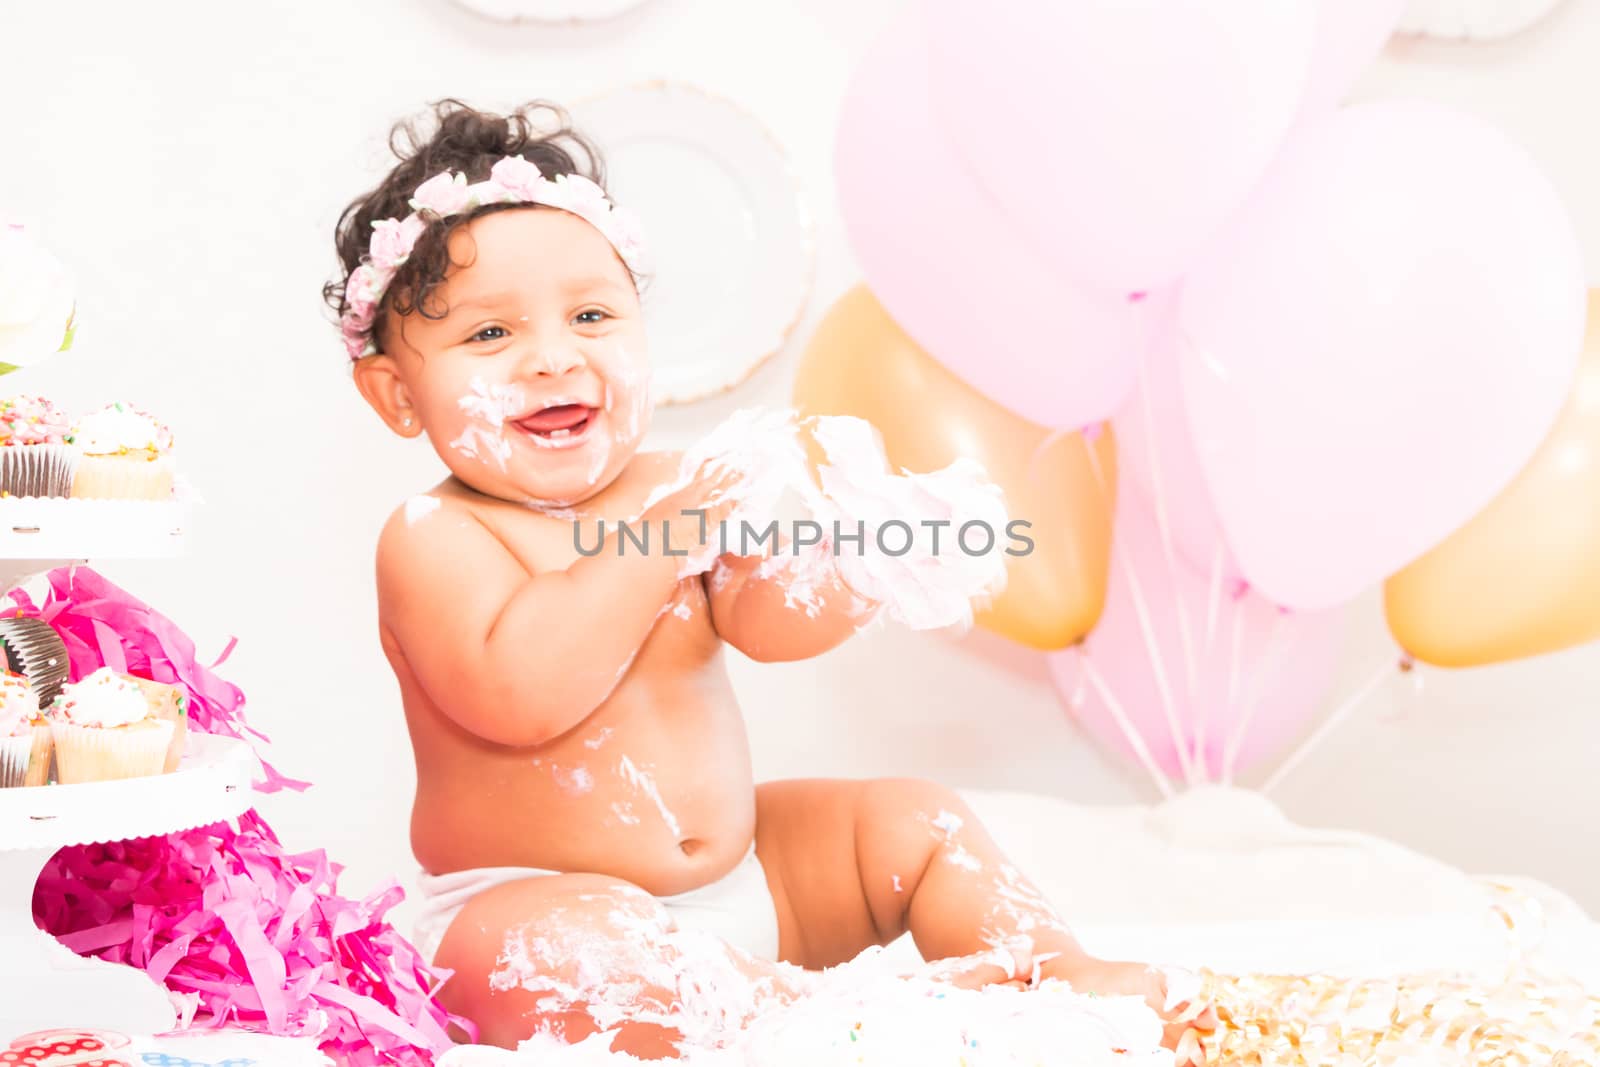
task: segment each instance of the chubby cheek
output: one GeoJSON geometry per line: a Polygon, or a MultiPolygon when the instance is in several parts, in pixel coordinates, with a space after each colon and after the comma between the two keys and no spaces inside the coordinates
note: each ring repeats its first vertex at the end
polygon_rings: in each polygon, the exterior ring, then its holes
{"type": "Polygon", "coordinates": [[[520,385],[489,373],[491,368],[479,366],[471,373],[441,374],[428,384],[423,423],[440,456],[459,475],[476,468],[504,472],[510,459],[511,447],[505,424],[523,411],[526,405],[526,393],[520,385]]]}
{"type": "Polygon", "coordinates": [[[652,375],[643,337],[622,338],[609,342],[592,359],[605,384],[604,404],[614,444],[622,451],[630,452],[637,447],[650,427],[652,375]]]}

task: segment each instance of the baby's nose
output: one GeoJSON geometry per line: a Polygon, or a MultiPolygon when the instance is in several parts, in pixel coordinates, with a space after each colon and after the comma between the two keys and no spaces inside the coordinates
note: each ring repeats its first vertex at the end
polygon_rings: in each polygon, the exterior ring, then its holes
{"type": "Polygon", "coordinates": [[[570,372],[584,367],[586,363],[581,353],[567,346],[538,346],[533,352],[529,361],[529,368],[534,374],[554,376],[558,377],[570,372]]]}

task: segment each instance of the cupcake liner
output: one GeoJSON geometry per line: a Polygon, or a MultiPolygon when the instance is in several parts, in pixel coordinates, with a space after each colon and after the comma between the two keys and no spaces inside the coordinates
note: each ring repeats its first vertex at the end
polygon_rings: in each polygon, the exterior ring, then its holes
{"type": "Polygon", "coordinates": [[[54,746],[52,730],[48,723],[37,723],[33,726],[31,741],[31,758],[24,783],[28,787],[44,786],[49,782],[52,769],[54,746]]]}
{"type": "Polygon", "coordinates": [[[63,640],[49,624],[38,618],[0,618],[0,650],[9,669],[26,677],[41,705],[46,708],[53,702],[67,678],[69,666],[68,654],[63,640]]]}
{"type": "Polygon", "coordinates": [[[150,719],[128,726],[107,728],[83,726],[60,722],[52,723],[58,781],[62,784],[71,784],[158,775],[162,773],[174,729],[170,721],[150,719]]]}
{"type": "Polygon", "coordinates": [[[0,448],[0,492],[21,497],[66,497],[71,494],[80,453],[68,445],[38,444],[34,445],[14,445],[0,448]]]}
{"type": "Polygon", "coordinates": [[[164,500],[171,497],[173,490],[174,466],[170,456],[140,452],[123,455],[98,456],[84,455],[79,459],[71,487],[71,497],[94,499],[135,499],[164,500]]]}
{"type": "Polygon", "coordinates": [[[25,785],[32,759],[33,741],[31,735],[26,734],[19,736],[0,738],[0,788],[15,788],[25,785]]]}
{"type": "Polygon", "coordinates": [[[184,690],[178,687],[146,679],[128,676],[142,691],[154,716],[159,719],[172,722],[174,728],[164,767],[165,774],[176,770],[182,757],[187,733],[187,701],[184,690]]]}

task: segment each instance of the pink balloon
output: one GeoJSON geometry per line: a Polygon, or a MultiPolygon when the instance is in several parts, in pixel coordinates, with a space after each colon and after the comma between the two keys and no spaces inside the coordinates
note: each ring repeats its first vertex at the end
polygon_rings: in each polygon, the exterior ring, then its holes
{"type": "Polygon", "coordinates": [[[930,0],[924,6],[932,46],[934,103],[951,144],[994,201],[1049,258],[1073,275],[1130,291],[1148,291],[1176,280],[1246,198],[1280,148],[1299,107],[1313,48],[1318,0],[1074,0],[1070,2],[930,0]]]}
{"type": "Polygon", "coordinates": [[[1164,676],[1183,748],[1199,778],[1218,781],[1229,766],[1228,749],[1237,744],[1232,769],[1239,773],[1277,754],[1303,732],[1331,687],[1338,661],[1343,625],[1342,610],[1303,614],[1284,612],[1249,591],[1236,598],[1224,591],[1209,628],[1212,599],[1210,582],[1184,565],[1169,568],[1152,513],[1135,493],[1119,493],[1111,582],[1104,614],[1082,649],[1053,653],[1048,657],[1056,683],[1086,730],[1129,758],[1138,759],[1112,708],[1114,700],[1162,773],[1182,778],[1185,764],[1169,721],[1159,679],[1164,676]],[[1194,668],[1191,676],[1180,619],[1187,619],[1194,668]],[[1147,641],[1140,617],[1142,603],[1154,640],[1147,641]]]}
{"type": "Polygon", "coordinates": [[[1585,276],[1574,233],[1555,191],[1521,150],[1477,120],[1427,102],[1385,101],[1348,107],[1294,143],[1231,238],[1187,279],[1181,300],[1181,374],[1190,422],[1226,537],[1251,583],[1277,603],[1308,609],[1339,603],[1395,572],[1450,534],[1492,499],[1528,460],[1553,422],[1573,379],[1585,322],[1585,276]]]}
{"type": "Polygon", "coordinates": [[[1108,418],[1129,392],[1140,352],[1148,344],[1154,317],[1143,302],[1069,281],[1032,246],[980,191],[935,130],[927,88],[928,76],[922,27],[910,9],[869,52],[848,88],[837,135],[836,176],[844,225],[870,288],[895,320],[923,349],[976,389],[1025,418],[1045,426],[1076,429],[1108,418]]]}
{"type": "Polygon", "coordinates": [[[1213,576],[1231,590],[1244,579],[1227,545],[1200,463],[1183,398],[1179,370],[1175,299],[1162,299],[1169,309],[1143,362],[1131,396],[1114,419],[1119,469],[1126,474],[1125,486],[1140,494],[1158,525],[1164,521],[1176,556],[1209,580],[1213,576]]]}
{"type": "Polygon", "coordinates": [[[1378,55],[1398,25],[1410,0],[1318,0],[1316,41],[1301,105],[1302,119],[1316,119],[1338,105],[1362,72],[1378,55]]]}

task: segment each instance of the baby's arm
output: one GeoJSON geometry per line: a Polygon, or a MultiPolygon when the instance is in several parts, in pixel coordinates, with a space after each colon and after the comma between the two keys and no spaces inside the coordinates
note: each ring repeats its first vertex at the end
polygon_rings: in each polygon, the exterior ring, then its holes
{"type": "Polygon", "coordinates": [[[722,555],[706,579],[713,623],[722,638],[749,657],[761,662],[785,662],[810,658],[838,646],[859,629],[869,617],[873,607],[842,582],[836,567],[801,564],[788,554],[793,550],[781,547],[772,558],[722,555]]]}
{"type": "Polygon", "coordinates": [[[424,690],[444,713],[473,733],[497,744],[535,746],[576,727],[608,697],[678,585],[677,558],[659,553],[616,553],[614,545],[563,570],[532,574],[489,529],[464,507],[448,504],[412,523],[398,512],[385,527],[378,549],[378,589],[382,622],[424,690]]]}

